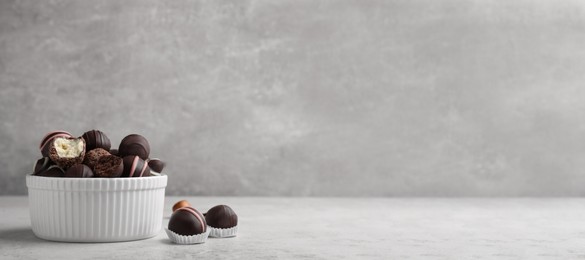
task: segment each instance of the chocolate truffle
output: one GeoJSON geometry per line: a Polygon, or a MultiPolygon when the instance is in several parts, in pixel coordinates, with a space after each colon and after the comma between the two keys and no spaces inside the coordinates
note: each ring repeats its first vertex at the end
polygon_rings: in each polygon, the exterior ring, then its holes
{"type": "Polygon", "coordinates": [[[73,137],[69,132],[63,131],[52,131],[54,132],[50,132],[44,136],[39,146],[39,148],[43,157],[47,157],[49,156],[50,148],[50,144],[52,140],[58,137],[73,137]]]}
{"type": "Polygon", "coordinates": [[[136,134],[132,134],[125,137],[121,142],[119,146],[118,152],[120,157],[124,157],[130,155],[138,155],[141,159],[145,160],[149,157],[150,151],[150,147],[147,139],[140,135],[136,134]]]}
{"type": "Polygon", "coordinates": [[[143,177],[150,176],[150,169],[147,163],[138,156],[134,155],[128,155],[130,156],[125,156],[123,159],[124,169],[122,174],[121,177],[143,177]]]}
{"type": "Polygon", "coordinates": [[[185,207],[190,207],[191,205],[188,201],[184,200],[181,200],[174,204],[172,208],[173,212],[180,208],[185,207]]]}
{"type": "Polygon", "coordinates": [[[153,159],[149,159],[148,162],[149,167],[154,171],[158,173],[161,173],[164,168],[166,164],[164,162],[157,158],[151,158],[153,159]]]}
{"type": "Polygon", "coordinates": [[[77,164],[72,166],[65,172],[64,177],[83,178],[90,178],[94,176],[93,172],[87,165],[83,164],[77,164]]]}
{"type": "Polygon", "coordinates": [[[118,149],[110,149],[110,154],[114,155],[118,155],[119,154],[118,149]]]}
{"type": "Polygon", "coordinates": [[[122,158],[112,155],[106,155],[99,158],[98,162],[94,168],[94,177],[104,177],[108,178],[119,177],[122,173],[124,168],[123,166],[123,162],[122,158]]]}
{"type": "Polygon", "coordinates": [[[64,177],[64,170],[56,165],[51,165],[47,170],[41,171],[35,175],[38,175],[36,176],[51,177],[64,177]]]}
{"type": "Polygon", "coordinates": [[[107,151],[101,148],[96,148],[86,153],[83,163],[88,166],[92,169],[94,169],[95,165],[97,164],[99,159],[103,156],[109,155],[111,154],[107,151]]]}
{"type": "Polygon", "coordinates": [[[111,149],[111,143],[108,137],[102,132],[98,130],[92,130],[85,132],[82,136],[82,137],[86,142],[86,149],[88,150],[92,150],[97,148],[101,148],[107,151],[111,149]]]}
{"type": "Polygon", "coordinates": [[[201,234],[207,232],[207,225],[204,217],[200,212],[195,209],[191,207],[184,207],[178,209],[171,215],[168,226],[168,229],[180,235],[188,236],[201,234]]]}
{"type": "Polygon", "coordinates": [[[236,214],[229,206],[225,205],[217,205],[209,210],[205,215],[205,218],[208,225],[215,228],[231,228],[237,226],[238,218],[236,214]]]}
{"type": "Polygon", "coordinates": [[[37,161],[34,166],[33,171],[33,175],[38,175],[38,173],[43,172],[49,169],[50,165],[51,166],[55,164],[47,157],[45,157],[38,160],[37,161]]]}
{"type": "Polygon", "coordinates": [[[83,138],[62,137],[58,137],[51,140],[50,143],[50,147],[49,156],[52,161],[61,168],[66,169],[76,164],[82,163],[85,155],[85,142],[83,138]]]}

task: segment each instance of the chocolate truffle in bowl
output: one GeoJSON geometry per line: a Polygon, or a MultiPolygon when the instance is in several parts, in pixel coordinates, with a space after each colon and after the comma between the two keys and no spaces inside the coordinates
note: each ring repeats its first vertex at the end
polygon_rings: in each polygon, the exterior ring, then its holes
{"type": "Polygon", "coordinates": [[[43,171],[41,171],[34,175],[40,176],[47,177],[64,177],[65,172],[64,171],[63,169],[56,165],[51,165],[49,168],[43,171]]]}
{"type": "Polygon", "coordinates": [[[111,154],[107,151],[101,148],[96,148],[86,153],[83,163],[88,166],[92,169],[96,166],[100,158],[107,155],[111,154]]]}
{"type": "Polygon", "coordinates": [[[52,140],[58,137],[73,137],[69,132],[58,130],[59,131],[55,131],[47,133],[42,139],[41,144],[40,142],[39,148],[43,157],[47,157],[49,156],[50,148],[50,144],[52,140]]]}
{"type": "Polygon", "coordinates": [[[148,162],[149,167],[154,171],[160,174],[166,165],[164,162],[157,158],[151,158],[153,159],[149,159],[148,162]]]}
{"type": "Polygon", "coordinates": [[[36,161],[36,162],[33,169],[33,175],[38,175],[38,173],[43,172],[49,169],[50,166],[55,165],[48,157],[44,157],[40,159],[36,161]]]}
{"type": "Polygon", "coordinates": [[[82,163],[85,155],[85,142],[83,138],[58,137],[50,141],[50,146],[49,157],[55,164],[64,169],[67,169],[72,166],[76,164],[82,163]]]}
{"type": "Polygon", "coordinates": [[[64,177],[75,178],[90,178],[94,176],[93,172],[87,165],[83,164],[77,164],[72,166],[65,172],[64,177]]]}
{"type": "Polygon", "coordinates": [[[94,168],[94,176],[96,177],[111,178],[120,177],[124,169],[123,162],[122,158],[112,155],[106,155],[99,158],[98,162],[94,168]]]}
{"type": "Polygon", "coordinates": [[[149,158],[150,152],[150,147],[149,143],[146,138],[140,135],[136,134],[131,134],[122,139],[118,149],[118,153],[120,157],[124,157],[130,155],[138,155],[141,159],[145,160],[149,158]]]}
{"type": "Polygon", "coordinates": [[[134,155],[129,155],[131,156],[125,156],[123,159],[124,169],[122,174],[121,177],[145,177],[150,176],[150,168],[147,163],[147,162],[143,160],[138,156],[134,155]]]}
{"type": "Polygon", "coordinates": [[[110,140],[102,131],[98,130],[92,130],[85,132],[82,136],[82,137],[86,142],[86,149],[89,151],[97,148],[101,148],[107,151],[111,149],[111,144],[110,140]]]}

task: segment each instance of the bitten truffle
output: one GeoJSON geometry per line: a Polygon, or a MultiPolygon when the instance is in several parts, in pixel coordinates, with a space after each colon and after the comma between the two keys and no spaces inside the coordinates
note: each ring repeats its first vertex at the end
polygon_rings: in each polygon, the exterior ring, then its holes
{"type": "Polygon", "coordinates": [[[107,151],[109,151],[111,147],[111,143],[109,138],[101,131],[97,130],[92,130],[85,132],[82,136],[82,137],[86,142],[86,149],[89,151],[97,148],[101,148],[107,151]]]}
{"type": "Polygon", "coordinates": [[[124,169],[122,174],[121,177],[145,177],[150,176],[150,169],[147,163],[138,156],[134,155],[129,155],[131,156],[125,156],[123,159],[124,169]]]}
{"type": "Polygon", "coordinates": [[[123,162],[122,158],[112,155],[107,155],[101,157],[98,162],[94,168],[94,177],[104,177],[109,178],[120,177],[123,171],[123,162]]]}
{"type": "Polygon", "coordinates": [[[237,226],[238,218],[235,212],[229,206],[225,205],[217,205],[209,210],[205,215],[205,218],[208,225],[215,228],[231,228],[237,226]]]}
{"type": "Polygon", "coordinates": [[[83,164],[77,164],[72,166],[65,172],[64,177],[79,178],[90,178],[94,176],[93,172],[87,165],[83,164]]]}
{"type": "Polygon", "coordinates": [[[138,155],[141,159],[145,160],[149,157],[150,151],[150,147],[149,143],[146,138],[140,135],[136,134],[132,134],[125,137],[121,142],[119,146],[118,153],[120,157],[124,157],[130,155],[138,155]]]}
{"type": "Polygon", "coordinates": [[[72,166],[76,164],[82,163],[85,155],[85,143],[84,139],[80,138],[62,137],[57,137],[52,140],[49,145],[50,145],[49,157],[55,164],[64,169],[67,169],[72,166]]]}
{"type": "Polygon", "coordinates": [[[63,131],[52,131],[54,132],[50,132],[43,137],[41,142],[39,146],[39,148],[43,157],[47,157],[49,156],[50,148],[50,144],[52,140],[58,137],[66,137],[70,138],[73,137],[69,132],[63,131]]]}
{"type": "Polygon", "coordinates": [[[151,158],[153,159],[149,159],[148,162],[149,167],[154,171],[160,174],[166,165],[164,162],[157,158],[151,158]]]}
{"type": "Polygon", "coordinates": [[[86,153],[83,163],[88,166],[92,169],[94,169],[97,164],[99,159],[102,157],[110,154],[109,152],[101,148],[96,148],[86,153]]]}
{"type": "Polygon", "coordinates": [[[207,232],[207,225],[204,217],[200,212],[195,209],[191,207],[184,207],[175,211],[170,218],[168,226],[168,229],[180,235],[188,236],[201,234],[207,232]]]}

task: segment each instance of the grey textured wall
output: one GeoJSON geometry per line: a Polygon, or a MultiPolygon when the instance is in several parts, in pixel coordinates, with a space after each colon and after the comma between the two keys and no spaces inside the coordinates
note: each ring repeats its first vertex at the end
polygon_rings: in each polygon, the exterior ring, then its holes
{"type": "Polygon", "coordinates": [[[585,3],[581,1],[435,1],[431,0],[373,1],[28,1],[0,1],[0,194],[25,194],[24,175],[30,171],[32,161],[38,158],[37,143],[48,130],[63,129],[79,134],[93,127],[107,132],[116,145],[126,133],[141,133],[150,139],[154,156],[168,160],[169,194],[220,195],[382,196],[393,195],[453,196],[462,195],[585,195],[585,3]]]}

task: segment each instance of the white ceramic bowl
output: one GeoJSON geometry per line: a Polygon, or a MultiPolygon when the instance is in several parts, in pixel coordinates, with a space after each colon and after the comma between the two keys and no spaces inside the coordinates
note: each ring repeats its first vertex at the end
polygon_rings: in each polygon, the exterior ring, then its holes
{"type": "Polygon", "coordinates": [[[152,237],[158,234],[161,230],[165,192],[167,181],[167,175],[132,178],[68,178],[46,177],[27,175],[26,180],[28,191],[32,229],[37,237],[48,240],[70,242],[111,242],[137,240],[152,237]]]}

